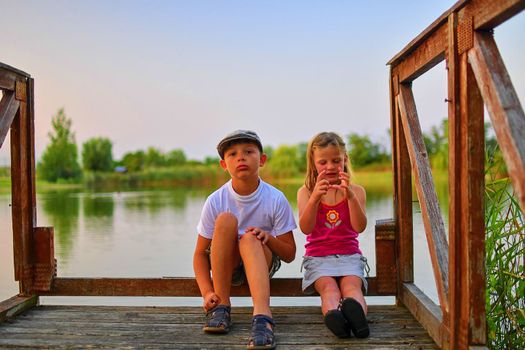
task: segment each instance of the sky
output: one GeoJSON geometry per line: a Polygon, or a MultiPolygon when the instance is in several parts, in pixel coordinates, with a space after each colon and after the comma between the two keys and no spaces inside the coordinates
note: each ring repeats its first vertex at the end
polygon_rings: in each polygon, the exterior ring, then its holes
{"type": "MultiPolygon", "coordinates": [[[[396,1],[276,0],[96,1],[0,0],[0,21],[4,30],[0,38],[0,61],[29,73],[35,79],[36,151],[38,158],[48,143],[52,116],[62,107],[72,121],[78,147],[91,137],[107,137],[112,141],[114,158],[119,159],[124,153],[154,146],[166,152],[176,148],[183,149],[189,158],[202,160],[205,156],[216,156],[215,145],[226,134],[235,129],[251,129],[257,132],[265,145],[277,146],[305,142],[320,131],[335,131],[344,136],[354,132],[369,135],[374,141],[388,144],[389,112],[388,61],[452,5],[454,1],[400,0],[396,1]]],[[[414,92],[423,131],[428,130],[446,117],[446,67],[441,63],[414,82],[414,92]]],[[[495,38],[522,102],[525,97],[525,38],[525,14],[521,13],[495,30],[495,38]]],[[[4,144],[0,152],[0,166],[9,161],[8,147],[4,144]]]]}

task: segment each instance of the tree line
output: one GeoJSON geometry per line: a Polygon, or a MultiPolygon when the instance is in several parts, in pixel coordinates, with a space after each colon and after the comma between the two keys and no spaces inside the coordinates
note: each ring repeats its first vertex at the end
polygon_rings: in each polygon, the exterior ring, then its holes
{"type": "MultiPolygon", "coordinates": [[[[115,160],[112,153],[112,143],[110,139],[102,137],[93,137],[82,144],[80,162],[74,133],[72,129],[72,120],[66,116],[64,109],[60,109],[52,119],[52,130],[48,135],[50,141],[43,153],[37,165],[37,173],[39,178],[52,182],[60,180],[71,181],[79,181],[85,173],[111,173],[117,171],[133,173],[185,166],[218,164],[219,157],[207,157],[201,161],[188,159],[183,149],[174,149],[168,152],[163,151],[154,147],[125,153],[121,159],[115,160]]],[[[389,147],[379,142],[375,142],[367,135],[360,135],[356,133],[352,133],[346,136],[348,154],[353,169],[362,169],[385,170],[390,169],[391,163],[391,155],[389,147]]],[[[263,172],[275,177],[287,177],[302,176],[306,170],[306,159],[307,143],[300,143],[293,145],[281,145],[275,148],[268,146],[263,149],[268,156],[268,161],[263,172]]],[[[444,169],[448,168],[448,121],[444,120],[441,125],[432,127],[429,133],[423,133],[428,155],[433,168],[444,169]]],[[[497,143],[493,137],[486,137],[487,144],[490,148],[497,143]]]]}

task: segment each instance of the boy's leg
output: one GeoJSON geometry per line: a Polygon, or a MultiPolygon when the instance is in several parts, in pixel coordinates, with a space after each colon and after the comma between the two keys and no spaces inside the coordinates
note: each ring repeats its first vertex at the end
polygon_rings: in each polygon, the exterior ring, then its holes
{"type": "Polygon", "coordinates": [[[245,270],[248,283],[254,306],[253,313],[255,315],[260,314],[272,316],[269,304],[270,300],[269,266],[272,260],[272,253],[270,249],[262,244],[253,234],[246,234],[241,237],[239,244],[239,248],[245,270]]]}
{"type": "Polygon", "coordinates": [[[335,278],[326,276],[320,278],[315,281],[314,286],[318,293],[320,294],[321,298],[322,313],[325,315],[329,309],[330,310],[337,309],[341,298],[341,291],[339,290],[339,286],[335,278]]]}
{"type": "Polygon", "coordinates": [[[339,280],[342,297],[344,298],[351,297],[360,303],[362,307],[365,314],[367,314],[367,307],[365,299],[362,290],[362,281],[360,277],[356,276],[344,276],[339,280]]]}
{"type": "Polygon", "coordinates": [[[240,261],[238,242],[238,225],[236,217],[230,213],[222,213],[217,216],[211,247],[211,254],[210,258],[213,284],[215,293],[220,297],[220,304],[227,305],[231,305],[230,299],[230,295],[232,275],[234,268],[239,265],[240,261]]]}

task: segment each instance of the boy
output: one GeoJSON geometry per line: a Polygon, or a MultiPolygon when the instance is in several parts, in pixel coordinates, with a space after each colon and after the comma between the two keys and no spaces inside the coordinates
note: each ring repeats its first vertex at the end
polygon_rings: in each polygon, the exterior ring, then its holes
{"type": "Polygon", "coordinates": [[[270,298],[270,279],[280,266],[280,259],[288,263],[294,260],[296,249],[292,231],[296,226],[291,208],[283,193],[260,179],[259,170],[265,163],[267,158],[263,151],[261,141],[255,132],[247,130],[237,130],[227,136],[219,142],[217,149],[221,158],[220,166],[229,173],[231,179],[207,198],[197,227],[198,236],[193,263],[196,278],[202,297],[207,320],[203,330],[209,333],[227,333],[232,325],[231,318],[230,287],[248,282],[253,302],[252,332],[247,349],[273,349],[275,345],[273,330],[274,324],[269,304],[270,298]]]}

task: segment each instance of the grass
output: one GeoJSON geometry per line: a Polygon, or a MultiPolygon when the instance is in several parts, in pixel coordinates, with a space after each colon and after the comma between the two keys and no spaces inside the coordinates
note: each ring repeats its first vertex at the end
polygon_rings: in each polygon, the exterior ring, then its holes
{"type": "Polygon", "coordinates": [[[515,197],[508,178],[503,179],[494,179],[488,182],[486,186],[485,216],[486,232],[486,306],[489,344],[490,349],[525,349],[525,273],[524,269],[525,251],[525,230],[523,214],[515,197]]]}

